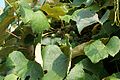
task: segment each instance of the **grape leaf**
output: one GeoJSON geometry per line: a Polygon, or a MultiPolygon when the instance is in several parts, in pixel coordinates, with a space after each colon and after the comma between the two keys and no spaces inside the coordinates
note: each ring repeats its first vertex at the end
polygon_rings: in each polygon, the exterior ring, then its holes
{"type": "Polygon", "coordinates": [[[43,78],[43,80],[49,80],[47,79],[52,80],[62,80],[66,75],[69,62],[67,56],[65,56],[63,52],[62,52],[58,46],[54,45],[50,45],[46,46],[42,51],[43,59],[43,69],[47,71],[47,73],[43,78]],[[60,67],[61,66],[63,67],[60,67]]]}
{"type": "Polygon", "coordinates": [[[46,17],[43,13],[44,12],[38,11],[33,14],[33,18],[31,20],[31,24],[33,31],[38,33],[43,31],[49,29],[50,26],[46,17]]]}
{"type": "Polygon", "coordinates": [[[114,57],[119,51],[120,49],[120,41],[118,37],[117,36],[113,36],[105,46],[102,42],[103,41],[97,40],[90,44],[86,46],[85,45],[84,52],[85,50],[85,55],[87,55],[90,60],[94,63],[96,63],[103,59],[107,58],[109,54],[110,55],[114,57]]]}
{"type": "MultiPolygon", "coordinates": [[[[94,65],[94,70],[95,69],[97,69],[98,66],[95,66],[95,65],[90,63],[91,62],[86,58],[87,59],[84,59],[76,64],[71,70],[67,77],[66,76],[66,80],[99,80],[99,78],[98,77],[94,75],[93,77],[92,73],[90,76],[90,74],[85,72],[84,69],[87,69],[89,71],[93,71],[93,72],[95,71],[91,68],[93,68],[94,65]],[[90,64],[92,65],[89,65],[89,62],[90,64]]],[[[102,69],[101,65],[99,68],[102,69]]],[[[97,72],[98,72],[102,72],[98,70],[97,72]]],[[[95,73],[96,73],[96,72],[95,72],[95,73]]]]}
{"type": "Polygon", "coordinates": [[[22,53],[18,51],[16,51],[12,52],[10,55],[9,53],[9,58],[8,56],[6,64],[8,67],[9,68],[12,70],[10,71],[12,74],[16,74],[19,78],[20,76],[21,80],[25,80],[25,78],[29,76],[30,78],[30,80],[37,80],[39,77],[41,79],[43,76],[43,71],[40,65],[35,62],[27,60],[22,53]]]}
{"type": "Polygon", "coordinates": [[[94,0],[73,0],[73,5],[76,6],[82,6],[80,5],[85,4],[87,6],[91,5],[92,4],[94,0]]]}
{"type": "Polygon", "coordinates": [[[72,15],[72,20],[76,21],[76,23],[79,33],[84,29],[82,28],[84,28],[95,23],[100,22],[98,17],[98,13],[97,15],[94,11],[91,11],[87,9],[79,9],[81,10],[76,10],[72,15]]]}

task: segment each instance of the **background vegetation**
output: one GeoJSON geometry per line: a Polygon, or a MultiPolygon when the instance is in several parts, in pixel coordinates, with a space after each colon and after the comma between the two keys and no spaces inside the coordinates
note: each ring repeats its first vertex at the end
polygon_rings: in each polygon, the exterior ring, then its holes
{"type": "Polygon", "coordinates": [[[120,47],[120,35],[119,4],[119,0],[5,0],[6,6],[0,16],[0,80],[119,80],[120,78],[120,51],[119,53],[120,47]]]}

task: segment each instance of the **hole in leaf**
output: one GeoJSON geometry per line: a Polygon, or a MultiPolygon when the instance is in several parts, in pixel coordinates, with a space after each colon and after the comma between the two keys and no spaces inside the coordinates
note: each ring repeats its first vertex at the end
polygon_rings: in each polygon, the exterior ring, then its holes
{"type": "Polygon", "coordinates": [[[44,74],[45,74],[49,71],[46,70],[44,70],[44,74]]]}
{"type": "Polygon", "coordinates": [[[30,76],[26,76],[25,80],[29,80],[30,78],[30,76]]]}

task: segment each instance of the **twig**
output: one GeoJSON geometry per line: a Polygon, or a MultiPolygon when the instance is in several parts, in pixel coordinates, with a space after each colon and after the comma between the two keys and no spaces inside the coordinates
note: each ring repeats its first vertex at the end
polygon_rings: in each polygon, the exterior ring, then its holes
{"type": "Polygon", "coordinates": [[[14,7],[6,0],[5,1],[10,7],[14,7]]]}
{"type": "Polygon", "coordinates": [[[7,30],[6,31],[6,32],[19,39],[20,39],[22,38],[17,36],[11,32],[7,30]]]}

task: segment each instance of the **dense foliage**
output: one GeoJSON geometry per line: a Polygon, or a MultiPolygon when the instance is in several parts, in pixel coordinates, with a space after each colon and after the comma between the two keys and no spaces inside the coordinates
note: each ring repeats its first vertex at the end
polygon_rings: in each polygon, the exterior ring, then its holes
{"type": "Polygon", "coordinates": [[[0,12],[0,70],[0,80],[119,80],[120,78],[120,51],[119,53],[120,47],[120,35],[119,4],[119,0],[5,0],[6,6],[2,12],[0,12]]]}

